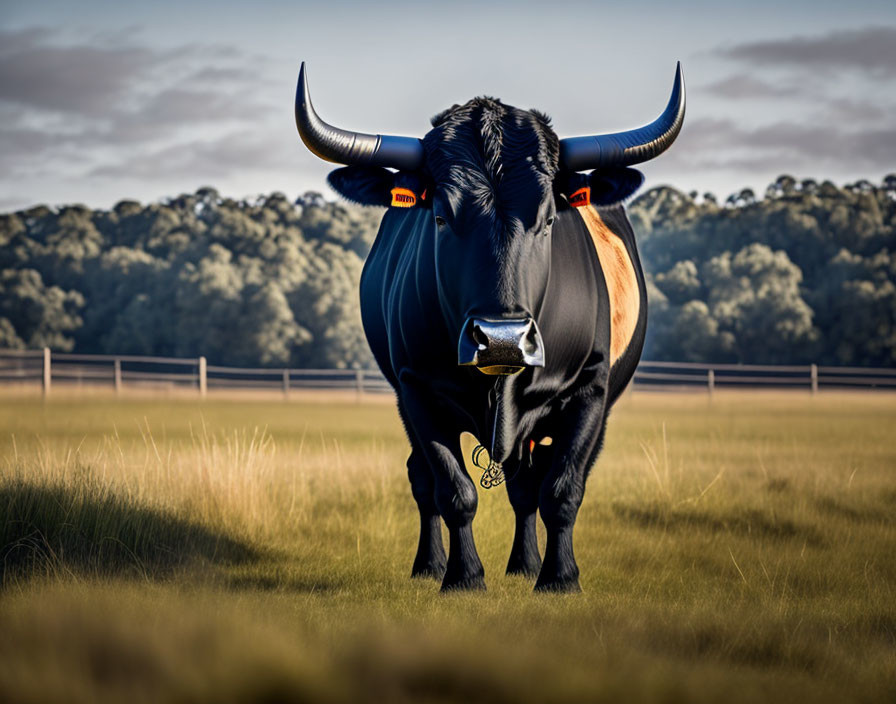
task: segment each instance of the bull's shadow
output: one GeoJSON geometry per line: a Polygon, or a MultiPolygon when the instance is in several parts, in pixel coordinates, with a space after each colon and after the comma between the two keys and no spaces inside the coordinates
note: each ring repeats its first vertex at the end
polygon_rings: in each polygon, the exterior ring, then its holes
{"type": "Polygon", "coordinates": [[[135,577],[139,579],[162,579],[190,566],[234,566],[258,561],[259,552],[248,544],[162,510],[146,506],[111,492],[103,486],[89,482],[82,486],[39,486],[19,479],[0,484],[0,589],[30,578],[68,575],[135,577]]]}

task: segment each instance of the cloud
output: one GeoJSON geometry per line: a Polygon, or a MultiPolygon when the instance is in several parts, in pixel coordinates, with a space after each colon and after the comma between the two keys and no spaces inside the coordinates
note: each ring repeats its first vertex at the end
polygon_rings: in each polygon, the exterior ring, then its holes
{"type": "Polygon", "coordinates": [[[0,32],[0,100],[35,108],[93,116],[100,115],[107,111],[111,105],[117,105],[133,91],[135,81],[146,78],[153,69],[171,58],[165,52],[154,52],[141,47],[56,46],[50,43],[51,34],[44,30],[25,30],[17,32],[0,32]]]}
{"type": "Polygon", "coordinates": [[[164,118],[169,109],[172,121],[183,119],[214,119],[215,115],[246,117],[235,100],[224,105],[223,99],[232,94],[245,94],[246,84],[252,81],[252,73],[243,66],[229,66],[228,62],[246,60],[237,48],[218,45],[187,45],[167,50],[156,50],[137,45],[56,44],[56,34],[47,30],[34,29],[15,32],[0,31],[0,102],[58,113],[70,113],[94,119],[140,111],[150,111],[155,119],[164,118]],[[210,109],[204,112],[200,109],[204,102],[210,109]]]}
{"type": "Polygon", "coordinates": [[[759,78],[745,74],[736,74],[705,86],[705,90],[722,97],[735,99],[778,98],[793,95],[793,87],[777,86],[759,78]]]}
{"type": "Polygon", "coordinates": [[[891,75],[896,68],[896,27],[870,27],[861,29],[834,31],[826,35],[813,37],[798,36],[785,39],[777,39],[745,43],[718,50],[718,54],[737,60],[753,64],[815,68],[821,67],[872,71],[877,75],[891,75]]]}
{"type": "Polygon", "coordinates": [[[703,119],[692,121],[685,129],[663,167],[720,169],[734,171],[764,172],[770,169],[794,170],[799,167],[815,168],[821,165],[842,168],[891,169],[896,160],[896,127],[890,126],[874,129],[855,130],[822,124],[817,125],[783,121],[751,128],[741,126],[730,120],[703,119]]]}
{"type": "Polygon", "coordinates": [[[124,178],[156,180],[174,176],[187,176],[209,181],[248,171],[263,171],[280,168],[291,169],[295,167],[294,153],[284,152],[281,142],[268,134],[249,131],[235,131],[215,139],[194,141],[171,145],[153,152],[131,156],[125,160],[100,166],[92,170],[88,176],[111,178],[124,178]]]}
{"type": "Polygon", "coordinates": [[[864,100],[854,100],[847,98],[832,98],[826,102],[826,109],[831,119],[855,122],[870,122],[883,120],[894,113],[892,109],[886,110],[880,106],[864,100]]]}
{"type": "Polygon", "coordinates": [[[239,100],[234,96],[210,90],[192,90],[180,88],[171,88],[160,91],[139,108],[139,114],[144,120],[160,123],[204,122],[225,119],[251,119],[255,113],[254,104],[239,100]]]}
{"type": "Polygon", "coordinates": [[[865,125],[886,121],[893,112],[892,106],[883,106],[880,99],[876,102],[858,97],[833,96],[832,90],[821,91],[804,85],[777,85],[766,80],[743,74],[736,74],[704,86],[703,90],[723,99],[739,101],[748,106],[763,100],[772,101],[779,106],[788,101],[797,105],[806,114],[806,122],[821,122],[827,124],[836,124],[846,121],[856,125],[860,124],[865,125]]]}
{"type": "Polygon", "coordinates": [[[6,172],[10,169],[12,160],[18,157],[36,156],[41,154],[46,150],[59,144],[60,139],[58,135],[54,135],[43,130],[23,128],[10,128],[0,126],[0,153],[3,159],[2,163],[6,172]]]}
{"type": "Polygon", "coordinates": [[[200,129],[215,136],[225,129],[246,128],[272,112],[257,96],[258,82],[252,79],[253,69],[265,61],[263,57],[253,57],[254,65],[237,48],[218,45],[187,45],[168,50],[152,50],[139,45],[111,44],[58,44],[58,35],[44,29],[0,33],[0,158],[7,179],[46,173],[61,165],[86,173],[126,146],[126,158],[147,149],[162,153],[167,147],[197,136],[200,129]]]}
{"type": "Polygon", "coordinates": [[[192,82],[205,83],[218,82],[239,83],[258,80],[258,76],[245,68],[206,66],[195,73],[187,79],[192,82]]]}
{"type": "Polygon", "coordinates": [[[896,127],[861,131],[842,130],[829,125],[818,126],[783,122],[757,128],[747,133],[747,139],[752,146],[787,155],[794,160],[802,156],[834,162],[864,163],[877,168],[896,162],[896,127]]]}
{"type": "Polygon", "coordinates": [[[24,126],[11,125],[0,122],[0,171],[2,171],[5,183],[12,185],[15,181],[27,176],[58,176],[62,171],[72,169],[81,171],[86,163],[90,163],[90,149],[84,146],[86,139],[82,134],[75,136],[58,131],[24,126]]]}

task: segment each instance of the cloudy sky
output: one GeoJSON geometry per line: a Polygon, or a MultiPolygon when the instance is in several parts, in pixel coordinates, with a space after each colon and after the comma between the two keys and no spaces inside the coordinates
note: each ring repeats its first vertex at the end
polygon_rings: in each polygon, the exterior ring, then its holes
{"type": "Polygon", "coordinates": [[[670,184],[685,190],[710,190],[721,196],[747,185],[759,190],[781,173],[844,182],[864,177],[877,181],[896,167],[896,4],[892,0],[804,1],[759,0],[735,5],[706,1],[605,3],[570,0],[551,2],[380,2],[257,0],[253,2],[162,0],[140,4],[101,0],[2,0],[0,19],[0,211],[39,203],[81,203],[105,208],[124,198],[149,201],[211,185],[234,198],[279,190],[292,197],[306,190],[324,190],[328,165],[315,159],[299,142],[291,113],[299,61],[307,61],[314,104],[324,118],[340,126],[373,132],[423,135],[434,112],[479,94],[492,95],[518,106],[548,111],[560,136],[631,129],[653,119],[667,101],[676,59],[682,61],[688,88],[688,111],[683,134],[670,152],[645,167],[649,185],[670,184]]]}

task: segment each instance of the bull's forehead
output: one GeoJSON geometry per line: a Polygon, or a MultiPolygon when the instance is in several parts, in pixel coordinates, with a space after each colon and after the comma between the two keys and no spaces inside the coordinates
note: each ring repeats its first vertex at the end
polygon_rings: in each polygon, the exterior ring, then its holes
{"type": "Polygon", "coordinates": [[[508,229],[529,228],[535,225],[548,200],[552,197],[552,182],[557,169],[558,140],[546,117],[536,112],[517,109],[490,98],[477,98],[461,106],[456,106],[433,119],[434,128],[424,138],[427,168],[438,189],[446,193],[456,214],[490,219],[508,229]]]}
{"type": "Polygon", "coordinates": [[[548,208],[553,197],[553,189],[541,179],[535,178],[530,174],[522,174],[520,178],[514,179],[507,178],[497,184],[490,181],[480,172],[471,172],[467,170],[463,180],[454,179],[447,183],[437,183],[436,191],[444,194],[459,228],[470,230],[485,227],[496,236],[501,235],[508,237],[525,232],[535,227],[548,208]]]}

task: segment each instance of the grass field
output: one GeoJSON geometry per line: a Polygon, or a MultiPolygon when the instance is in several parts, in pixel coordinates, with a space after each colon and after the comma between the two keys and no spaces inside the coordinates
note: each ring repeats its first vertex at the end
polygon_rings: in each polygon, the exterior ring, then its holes
{"type": "Polygon", "coordinates": [[[435,582],[409,579],[419,523],[405,474],[406,440],[391,404],[142,400],[5,398],[0,406],[0,702],[393,701],[543,702],[580,700],[613,702],[896,701],[896,395],[717,394],[711,405],[705,396],[639,393],[622,400],[612,415],[604,451],[592,475],[574,534],[583,595],[534,595],[530,581],[504,576],[514,519],[503,488],[481,493],[474,528],[488,583],[487,593],[441,595],[435,582]]]}

